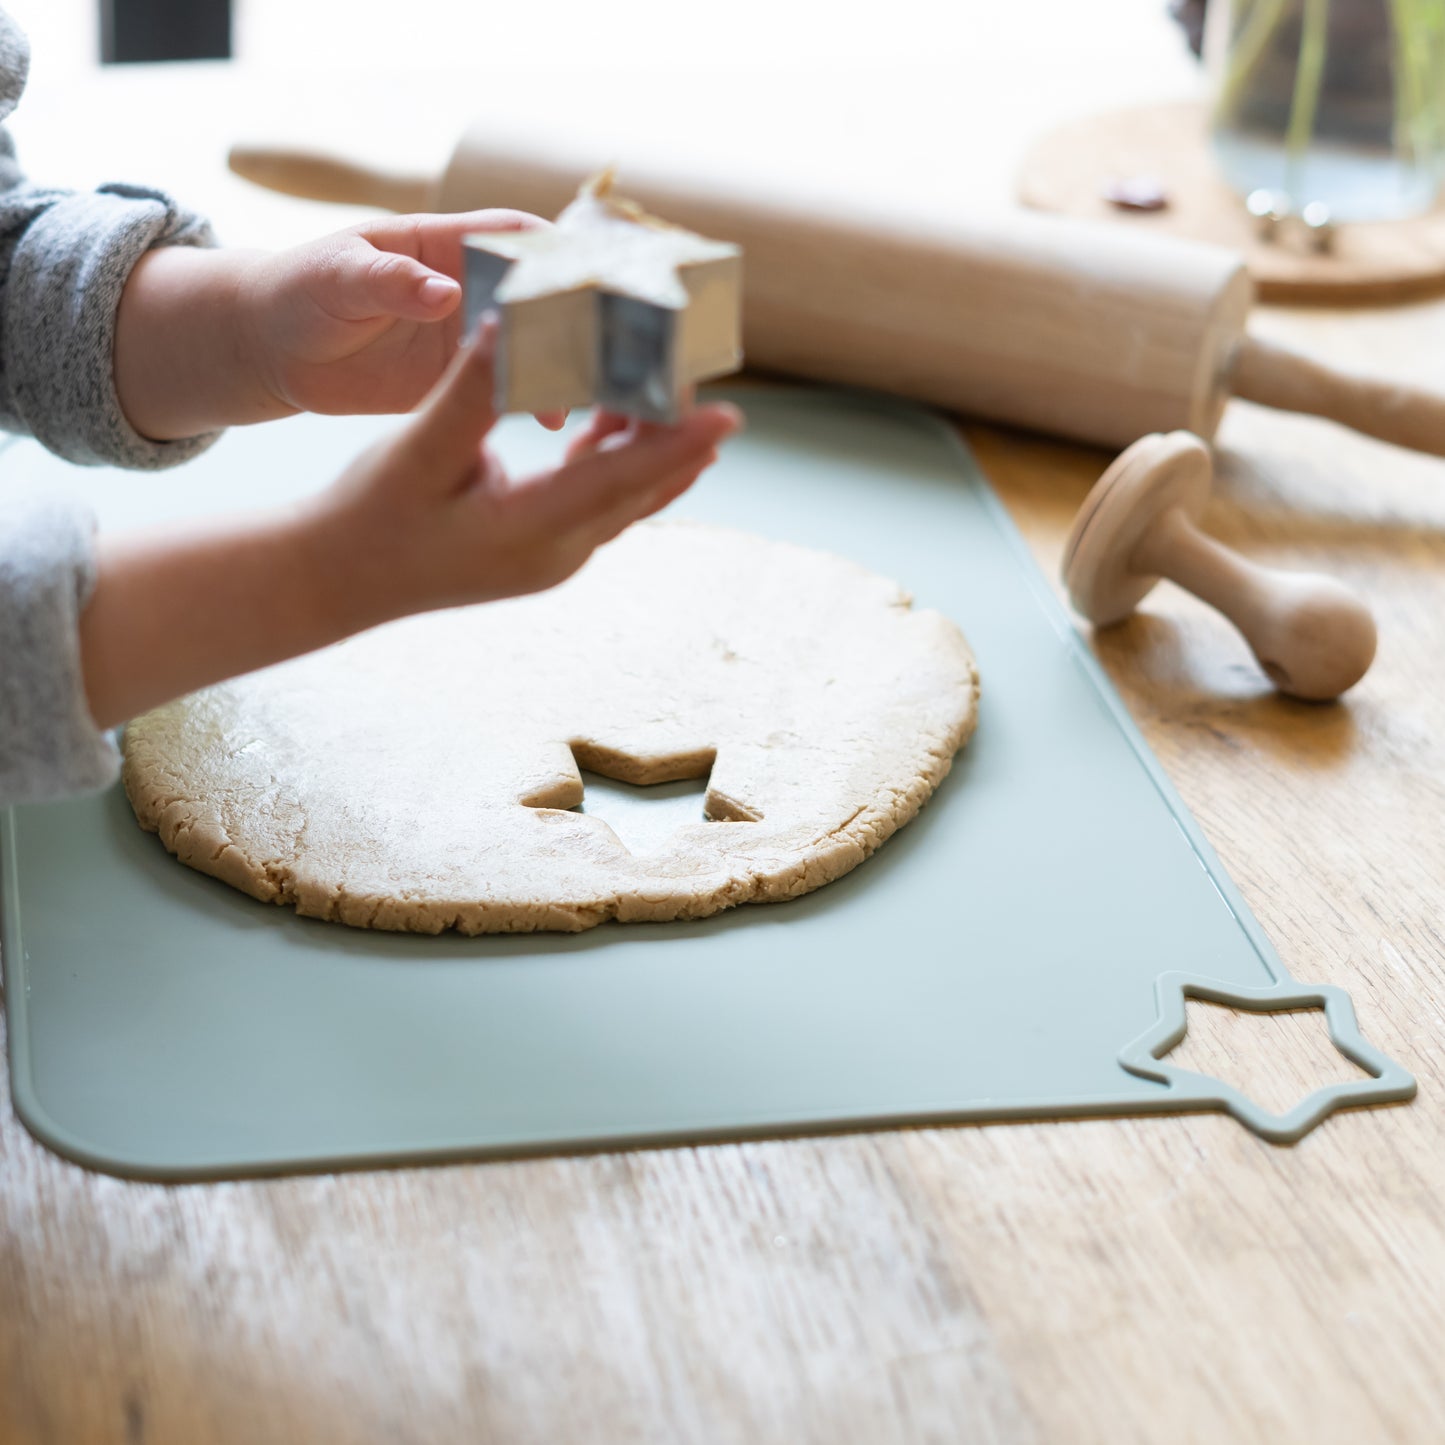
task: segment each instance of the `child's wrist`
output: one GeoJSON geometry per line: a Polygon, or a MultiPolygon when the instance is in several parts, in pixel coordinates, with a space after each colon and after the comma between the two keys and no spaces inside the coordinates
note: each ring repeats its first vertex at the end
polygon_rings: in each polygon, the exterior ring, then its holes
{"type": "Polygon", "coordinates": [[[117,393],[124,416],[138,433],[155,441],[175,440],[238,424],[266,420],[292,413],[265,386],[263,374],[252,358],[247,279],[259,253],[188,247],[161,247],[142,256],[128,279],[118,308],[113,365],[117,393]]]}
{"type": "Polygon", "coordinates": [[[289,538],[306,590],[306,604],[317,627],[338,639],[405,615],[411,608],[401,584],[404,576],[395,532],[378,523],[359,495],[339,495],[333,490],[302,503],[294,515],[289,538]]]}

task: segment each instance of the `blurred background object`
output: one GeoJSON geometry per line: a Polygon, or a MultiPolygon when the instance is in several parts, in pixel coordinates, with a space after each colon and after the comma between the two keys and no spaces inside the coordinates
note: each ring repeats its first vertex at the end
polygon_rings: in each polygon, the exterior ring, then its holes
{"type": "Polygon", "coordinates": [[[119,63],[230,58],[232,25],[231,0],[99,0],[101,60],[105,63],[119,63]]]}
{"type": "Polygon", "coordinates": [[[1155,13],[1161,30],[1173,32],[1179,65],[1194,72],[1172,95],[1116,108],[1090,107],[1037,132],[1019,167],[1016,195],[1028,207],[1224,245],[1242,255],[1262,299],[1303,304],[1381,304],[1445,292],[1445,208],[1435,204],[1445,177],[1445,0],[1169,0],[1155,13]],[[1153,195],[1155,205],[1131,204],[1136,195],[1153,195]]]}
{"type": "Polygon", "coordinates": [[[486,120],[500,136],[591,136],[601,165],[616,160],[625,186],[629,169],[659,158],[710,166],[742,165],[760,188],[866,194],[879,214],[929,212],[945,223],[960,212],[1007,206],[1020,154],[1038,126],[1097,106],[1099,95],[1171,95],[1204,83],[1158,0],[1108,0],[1108,14],[1062,0],[1041,0],[1029,23],[993,0],[895,0],[885,25],[825,22],[817,5],[734,0],[721,24],[715,10],[692,10],[672,0],[555,0],[540,29],[535,7],[446,0],[231,0],[232,60],[153,65],[100,65],[99,0],[0,0],[33,42],[32,80],[11,126],[26,172],[59,186],[141,181],[169,188],[209,216],[228,244],[275,247],[302,241],[375,212],[269,196],[227,173],[226,150],[238,139],[265,139],[364,154],[374,167],[439,174],[464,127],[486,120]]]}
{"type": "Polygon", "coordinates": [[[1421,214],[1434,203],[1441,183],[1445,130],[1445,8],[1433,0],[1213,0],[1204,19],[1198,7],[1176,7],[1190,33],[1203,20],[1204,51],[1211,78],[1211,135],[1214,155],[1228,183],[1243,198],[1259,190],[1286,197],[1294,214],[1322,205],[1336,222],[1392,220],[1421,214]]]}
{"type": "Polygon", "coordinates": [[[1183,29],[1191,49],[1196,56],[1202,56],[1203,39],[1205,23],[1208,7],[1208,0],[1170,0],[1169,11],[1171,16],[1183,29]]]}

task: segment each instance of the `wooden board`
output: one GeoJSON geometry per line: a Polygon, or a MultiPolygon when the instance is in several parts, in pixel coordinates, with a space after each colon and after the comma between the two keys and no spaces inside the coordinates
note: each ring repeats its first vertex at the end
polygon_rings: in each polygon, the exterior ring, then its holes
{"type": "MultiPolygon", "coordinates": [[[[1350,706],[1320,709],[1271,696],[1227,623],[1190,599],[1162,588],[1139,619],[1101,640],[1102,659],[1292,968],[1351,989],[1368,1033],[1418,1071],[1421,1095],[1411,1107],[1334,1118],[1292,1150],[1271,1149],[1223,1117],[959,1128],[188,1188],[127,1184],[67,1165],[23,1132],[0,1079],[0,1438],[10,1445],[117,1440],[155,1445],[399,1445],[448,1440],[784,1445],[1062,1445],[1438,1443],[1445,1431],[1437,1342],[1445,1328],[1445,952],[1438,933],[1445,740],[1434,722],[1445,703],[1445,465],[1249,410],[1225,421],[1229,460],[1209,525],[1252,556],[1326,567],[1369,587],[1387,644],[1350,706]]],[[[969,438],[1048,572],[1056,568],[1069,518],[1104,463],[1101,454],[978,428],[969,438]]],[[[1285,1107],[1321,1077],[1313,1016],[1279,1025],[1226,1016],[1186,1043],[1190,1059],[1285,1107]]],[[[1418,344],[1445,339],[1445,311],[1418,344]]]]}
{"type": "Polygon", "coordinates": [[[1311,254],[1291,242],[1263,242],[1239,199],[1220,177],[1208,149],[1205,107],[1192,101],[1105,112],[1059,126],[1042,137],[1025,156],[1018,178],[1018,197],[1028,207],[1113,223],[1136,231],[1155,231],[1218,243],[1241,252],[1262,299],[1287,303],[1360,304],[1402,300],[1445,290],[1445,208],[1409,221],[1339,226],[1331,253],[1311,254]],[[1170,201],[1162,211],[1122,210],[1104,198],[1109,182],[1144,176],[1158,178],[1170,201]]]}
{"type": "MultiPolygon", "coordinates": [[[[1292,704],[1270,694],[1228,623],[1168,586],[1097,649],[1130,709],[1293,971],[1349,988],[1368,1034],[1418,1074],[1421,1094],[1410,1107],[1336,1117],[1289,1151],[1263,1144],[1226,1117],[922,1129],[844,1137],[183,1188],[120,1183],[57,1160],[16,1122],[0,1069],[0,1440],[6,1445],[433,1445],[437,1442],[638,1445],[1438,1445],[1445,1435],[1439,1344],[1445,1321],[1445,946],[1439,922],[1445,846],[1445,462],[1405,454],[1314,420],[1230,404],[1208,528],[1257,560],[1333,572],[1365,591],[1381,622],[1381,656],[1343,708],[1292,704]]],[[[1188,85],[1192,67],[1159,0],[956,7],[957,44],[893,28],[908,60],[834,77],[800,59],[769,78],[667,63],[676,25],[621,25],[582,0],[565,0],[540,47],[532,13],[477,10],[477,27],[513,26],[515,49],[479,83],[485,50],[454,45],[460,11],[424,0],[397,27],[394,4],[356,0],[343,28],[323,0],[247,0],[248,25],[304,49],[306,102],[345,134],[382,105],[397,160],[445,148],[494,83],[511,105],[498,121],[540,127],[565,103],[580,124],[602,115],[556,84],[557,45],[587,46],[585,78],[636,109],[638,138],[657,130],[659,84],[748,99],[723,115],[739,155],[804,154],[907,194],[940,177],[939,206],[1002,204],[1026,128],[1188,85]],[[442,79],[410,73],[396,48],[435,51],[439,34],[468,66],[442,79]],[[333,44],[351,60],[374,36],[376,74],[318,73],[333,44]]],[[[363,216],[267,195],[224,172],[225,146],[278,101],[272,77],[186,66],[45,76],[56,49],[37,43],[36,75],[15,125],[32,176],[154,180],[208,210],[231,242],[283,246],[363,216]]],[[[968,441],[1051,576],[1074,512],[1110,459],[1106,453],[976,426],[968,441]]],[[[1311,1014],[1265,1021],[1202,1007],[1180,1052],[1283,1108],[1341,1064],[1311,1014]]],[[[1445,382],[1445,300],[1384,311],[1262,314],[1254,322],[1269,337],[1407,380],[1445,382]]],[[[37,34],[95,14],[94,7],[8,4],[37,34]]],[[[748,27],[712,27],[719,40],[792,61],[748,27]]]]}

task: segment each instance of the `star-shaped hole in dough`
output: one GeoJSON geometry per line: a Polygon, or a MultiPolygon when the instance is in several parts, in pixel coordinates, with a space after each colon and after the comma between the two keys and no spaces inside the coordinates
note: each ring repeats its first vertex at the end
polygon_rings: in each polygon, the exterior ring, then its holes
{"type": "Polygon", "coordinates": [[[710,750],[697,756],[704,768],[681,777],[675,771],[654,781],[630,781],[596,769],[612,764],[619,772],[631,771],[643,777],[658,770],[622,754],[610,757],[595,747],[574,750],[575,773],[519,798],[521,805],[552,813],[581,813],[604,825],[633,857],[664,852],[679,829],[694,823],[757,823],[763,814],[712,787],[712,770],[716,754],[710,750]]]}
{"type": "Polygon", "coordinates": [[[598,818],[615,833],[627,851],[635,856],[662,852],[678,828],[686,824],[706,821],[704,800],[708,784],[706,777],[654,784],[631,784],[583,772],[584,797],[574,810],[598,818]]]}
{"type": "Polygon", "coordinates": [[[596,404],[647,420],[674,422],[688,387],[736,370],[741,361],[741,249],[668,224],[611,195],[611,172],[589,182],[549,229],[474,234],[466,238],[466,310],[469,330],[487,311],[498,313],[497,404],[502,411],[551,411],[596,404]]]}

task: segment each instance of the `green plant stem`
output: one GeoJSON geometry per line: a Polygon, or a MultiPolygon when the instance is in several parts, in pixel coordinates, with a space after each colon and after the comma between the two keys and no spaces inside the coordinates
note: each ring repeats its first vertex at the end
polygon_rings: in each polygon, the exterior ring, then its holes
{"type": "Polygon", "coordinates": [[[1394,148],[1410,164],[1438,168],[1441,137],[1441,88],[1445,78],[1439,73],[1445,43],[1445,9],[1440,0],[1390,0],[1394,35],[1395,123],[1394,148]]]}
{"type": "Polygon", "coordinates": [[[1247,81],[1264,54],[1271,39],[1283,16],[1286,0],[1252,0],[1236,33],[1229,41],[1227,66],[1216,103],[1216,115],[1232,119],[1232,109],[1247,81]]]}
{"type": "Polygon", "coordinates": [[[1314,129],[1328,48],[1328,17],[1330,0],[1304,0],[1299,56],[1292,91],[1290,113],[1286,138],[1288,189],[1293,196],[1302,195],[1300,170],[1314,129]]]}

